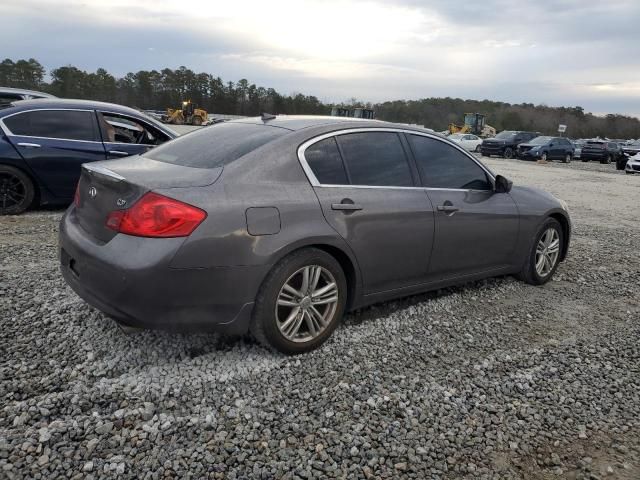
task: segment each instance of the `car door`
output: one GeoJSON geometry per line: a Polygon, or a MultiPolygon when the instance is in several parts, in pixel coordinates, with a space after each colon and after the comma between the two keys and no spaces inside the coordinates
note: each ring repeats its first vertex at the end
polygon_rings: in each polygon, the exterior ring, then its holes
{"type": "Polygon", "coordinates": [[[498,269],[513,264],[519,228],[519,216],[516,204],[508,193],[494,193],[491,175],[472,156],[436,137],[407,133],[407,138],[417,166],[421,180],[435,210],[435,236],[429,271],[429,280],[435,281],[498,269]]]}
{"type": "Polygon", "coordinates": [[[141,120],[127,115],[105,111],[96,111],[97,119],[107,158],[117,158],[140,154],[144,153],[155,146],[165,142],[169,139],[167,135],[141,120]]]}
{"type": "Polygon", "coordinates": [[[3,123],[7,131],[9,139],[39,179],[54,196],[64,199],[72,199],[80,174],[80,167],[84,163],[105,159],[105,151],[99,136],[94,113],[90,110],[72,109],[36,109],[16,113],[3,119],[3,123]]]}
{"type": "Polygon", "coordinates": [[[434,213],[424,189],[416,186],[417,175],[408,161],[405,142],[396,130],[353,130],[322,137],[305,146],[301,159],[306,162],[312,173],[311,180],[327,221],[347,243],[355,254],[362,276],[365,295],[424,283],[427,272],[434,230],[434,213]]]}

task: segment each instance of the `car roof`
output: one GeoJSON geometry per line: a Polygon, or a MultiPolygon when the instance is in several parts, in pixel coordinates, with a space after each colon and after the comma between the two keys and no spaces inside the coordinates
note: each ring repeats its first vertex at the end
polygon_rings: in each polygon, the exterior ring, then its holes
{"type": "Polygon", "coordinates": [[[43,98],[56,98],[55,96],[44,92],[26,89],[17,88],[11,87],[0,87],[0,94],[5,93],[25,95],[36,96],[43,98]]]}
{"type": "Polygon", "coordinates": [[[173,138],[179,135],[167,126],[159,122],[141,111],[121,105],[97,101],[73,99],[44,98],[42,99],[22,100],[14,101],[9,104],[0,110],[0,118],[24,111],[35,109],[43,110],[50,109],[94,109],[119,114],[136,116],[144,118],[147,122],[151,123],[157,128],[168,134],[173,138]]]}
{"type": "Polygon", "coordinates": [[[88,100],[72,99],[47,98],[45,99],[40,99],[20,100],[11,102],[11,106],[18,110],[25,110],[33,108],[42,109],[62,108],[95,109],[99,109],[112,111],[116,113],[122,113],[137,114],[142,113],[135,109],[121,105],[109,103],[88,100]]]}
{"type": "Polygon", "coordinates": [[[315,127],[357,128],[373,128],[377,127],[382,128],[397,128],[432,133],[434,133],[425,129],[413,126],[388,122],[380,120],[363,119],[350,117],[307,115],[277,115],[273,118],[262,120],[262,117],[251,117],[234,120],[226,123],[249,123],[283,128],[295,131],[315,127]]]}

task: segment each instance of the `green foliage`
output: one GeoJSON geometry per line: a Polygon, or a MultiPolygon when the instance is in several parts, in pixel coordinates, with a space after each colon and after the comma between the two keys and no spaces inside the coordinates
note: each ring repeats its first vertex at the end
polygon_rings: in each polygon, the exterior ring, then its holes
{"type": "MultiPolygon", "coordinates": [[[[119,103],[143,109],[177,108],[183,100],[190,99],[198,106],[210,112],[245,115],[257,115],[263,112],[286,114],[328,114],[334,105],[322,103],[317,97],[300,94],[282,95],[273,89],[257,86],[246,79],[226,83],[220,78],[207,73],[197,73],[183,66],[175,70],[169,69],[131,72],[118,79],[101,68],[94,73],[87,72],[70,65],[57,68],[50,72],[50,83],[44,81],[45,69],[34,59],[15,61],[6,59],[0,63],[0,85],[46,91],[61,97],[91,99],[119,103]]],[[[544,134],[555,134],[559,123],[568,125],[567,135],[576,138],[588,138],[597,136],[613,138],[640,138],[640,119],[621,115],[596,116],[585,112],[582,107],[551,107],[526,103],[517,105],[486,100],[478,101],[448,97],[389,101],[377,104],[363,103],[354,98],[338,106],[368,108],[376,110],[376,118],[394,122],[419,124],[438,131],[445,130],[449,123],[462,123],[464,113],[477,112],[487,115],[487,122],[499,131],[505,129],[538,131],[544,134]]]]}

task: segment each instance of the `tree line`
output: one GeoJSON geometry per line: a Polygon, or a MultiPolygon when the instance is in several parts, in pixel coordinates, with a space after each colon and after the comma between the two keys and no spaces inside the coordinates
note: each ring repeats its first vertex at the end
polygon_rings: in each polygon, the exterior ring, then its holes
{"type": "MultiPolygon", "coordinates": [[[[288,95],[279,93],[275,89],[257,86],[244,78],[234,83],[205,72],[197,73],[183,66],[171,69],[131,72],[119,79],[102,68],[91,73],[70,65],[58,67],[48,72],[36,59],[14,61],[7,58],[0,63],[0,85],[44,91],[60,97],[88,99],[118,103],[142,109],[156,109],[175,108],[186,98],[210,112],[251,116],[266,112],[280,114],[329,114],[334,104],[324,103],[314,96],[297,93],[288,95]]],[[[640,119],[616,114],[598,116],[585,112],[582,107],[552,107],[528,103],[512,104],[487,100],[478,101],[447,97],[388,101],[375,104],[364,104],[355,99],[334,106],[351,107],[362,106],[376,110],[376,118],[393,122],[419,124],[438,131],[445,130],[449,123],[461,123],[465,112],[477,112],[487,115],[487,122],[499,131],[506,129],[538,131],[544,134],[555,134],[559,124],[568,125],[568,136],[575,138],[589,138],[598,136],[612,138],[640,138],[640,119]]]]}

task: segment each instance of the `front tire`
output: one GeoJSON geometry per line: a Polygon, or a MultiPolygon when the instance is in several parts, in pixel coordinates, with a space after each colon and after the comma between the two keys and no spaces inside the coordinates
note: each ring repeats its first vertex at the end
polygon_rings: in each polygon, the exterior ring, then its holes
{"type": "Polygon", "coordinates": [[[19,169],[6,165],[0,165],[0,215],[16,215],[21,213],[28,209],[34,201],[35,195],[35,188],[30,178],[19,169]]]}
{"type": "Polygon", "coordinates": [[[503,157],[506,159],[512,159],[514,154],[514,150],[512,148],[508,147],[504,149],[503,157]]]}
{"type": "Polygon", "coordinates": [[[571,163],[572,158],[571,154],[566,154],[564,158],[563,163],[571,163]]]}
{"type": "Polygon", "coordinates": [[[477,153],[481,153],[481,148],[480,144],[478,144],[475,149],[476,154],[477,153]]]}
{"type": "Polygon", "coordinates": [[[548,159],[548,154],[545,152],[544,152],[541,157],[540,160],[543,160],[541,161],[546,162],[548,159]]]}
{"type": "Polygon", "coordinates": [[[523,281],[532,285],[542,285],[549,281],[553,276],[559,264],[563,242],[563,231],[559,222],[552,218],[547,218],[538,230],[521,271],[517,276],[523,281]]]}
{"type": "Polygon", "coordinates": [[[256,298],[250,330],[255,339],[263,345],[286,354],[296,354],[310,351],[318,347],[327,340],[343,316],[347,298],[347,285],[344,273],[336,259],[324,251],[314,248],[306,248],[292,253],[276,264],[266,277],[256,298]]]}

